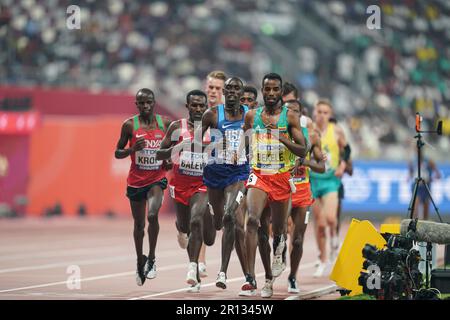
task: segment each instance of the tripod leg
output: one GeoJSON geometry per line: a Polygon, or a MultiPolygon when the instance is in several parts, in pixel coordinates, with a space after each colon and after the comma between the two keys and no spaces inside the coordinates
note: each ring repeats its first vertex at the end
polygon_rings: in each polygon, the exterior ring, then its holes
{"type": "Polygon", "coordinates": [[[414,214],[416,199],[417,198],[418,186],[421,180],[420,178],[416,178],[413,190],[413,195],[410,202],[408,210],[410,219],[414,219],[414,214]]]}
{"type": "Polygon", "coordinates": [[[424,184],[430,199],[437,214],[441,223],[443,223],[443,221],[439,213],[439,210],[436,205],[432,197],[431,192],[428,186],[425,181],[422,180],[423,184],[424,184]]]}

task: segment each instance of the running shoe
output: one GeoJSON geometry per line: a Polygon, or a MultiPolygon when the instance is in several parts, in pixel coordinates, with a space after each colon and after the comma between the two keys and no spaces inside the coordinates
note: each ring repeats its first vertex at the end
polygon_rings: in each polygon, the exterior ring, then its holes
{"type": "Polygon", "coordinates": [[[200,282],[196,283],[198,284],[192,285],[191,286],[188,290],[187,292],[192,293],[199,293],[200,291],[200,286],[201,288],[200,282]]]}
{"type": "Polygon", "coordinates": [[[272,266],[272,273],[273,277],[277,277],[281,275],[282,272],[286,269],[286,265],[283,261],[283,253],[286,245],[285,240],[283,235],[282,235],[277,239],[279,239],[277,245],[275,239],[274,240],[274,256],[272,266]]]}
{"type": "Polygon", "coordinates": [[[138,260],[137,264],[136,277],[136,282],[138,286],[142,286],[145,282],[146,278],[144,268],[148,260],[147,256],[143,255],[142,254],[143,259],[142,257],[143,261],[140,265],[138,260]]]}
{"type": "Polygon", "coordinates": [[[264,286],[261,291],[261,297],[264,298],[271,298],[273,294],[273,279],[266,279],[265,282],[264,286]]]}
{"type": "Polygon", "coordinates": [[[250,275],[246,275],[246,280],[242,286],[240,291],[239,296],[255,296],[256,294],[257,284],[255,279],[250,275]]]}
{"type": "Polygon", "coordinates": [[[327,264],[326,262],[320,262],[317,267],[315,273],[314,271],[313,277],[316,278],[322,277],[325,271],[327,264]]]}
{"type": "Polygon", "coordinates": [[[206,264],[202,262],[199,262],[198,266],[200,277],[203,278],[207,277],[208,275],[206,268],[206,264]]]}
{"type": "Polygon", "coordinates": [[[198,285],[196,284],[198,283],[197,276],[197,263],[193,262],[191,262],[188,267],[188,270],[186,278],[186,282],[192,286],[198,285]]]}
{"type": "Polygon", "coordinates": [[[222,289],[226,289],[226,274],[223,272],[219,272],[216,281],[216,287],[218,287],[222,289]]]}
{"type": "Polygon", "coordinates": [[[298,284],[295,278],[288,277],[288,293],[299,293],[300,291],[298,284]]]}
{"type": "Polygon", "coordinates": [[[146,264],[145,265],[145,275],[147,279],[152,279],[156,278],[157,274],[156,268],[156,264],[155,259],[152,260],[148,259],[146,264]]]}

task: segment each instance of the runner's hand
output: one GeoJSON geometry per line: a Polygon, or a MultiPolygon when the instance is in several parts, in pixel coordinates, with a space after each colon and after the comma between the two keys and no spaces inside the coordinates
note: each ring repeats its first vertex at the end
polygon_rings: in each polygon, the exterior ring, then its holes
{"type": "Polygon", "coordinates": [[[343,176],[345,169],[345,163],[343,160],[335,171],[335,173],[334,173],[336,177],[341,178],[343,176]]]}
{"type": "Polygon", "coordinates": [[[163,160],[162,167],[164,170],[168,171],[172,169],[173,165],[173,163],[171,159],[166,159],[168,160],[163,160]]]}
{"type": "Polygon", "coordinates": [[[145,148],[146,144],[146,140],[142,137],[136,140],[136,142],[131,148],[133,152],[139,151],[145,148]]]}

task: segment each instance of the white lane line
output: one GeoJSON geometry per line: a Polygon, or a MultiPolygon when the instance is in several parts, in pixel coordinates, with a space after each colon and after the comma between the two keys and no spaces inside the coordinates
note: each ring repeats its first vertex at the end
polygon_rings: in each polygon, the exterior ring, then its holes
{"type": "MultiPolygon", "coordinates": [[[[28,244],[22,244],[30,240],[30,236],[24,239],[18,239],[13,241],[13,243],[10,243],[1,237],[0,236],[0,240],[3,246],[0,249],[0,256],[8,255],[17,252],[21,252],[28,251],[27,254],[32,254],[37,251],[41,250],[43,246],[48,246],[48,243],[57,246],[52,249],[59,250],[64,250],[66,247],[75,245],[80,247],[92,245],[92,241],[84,240],[88,234],[85,233],[75,234],[72,233],[71,236],[82,240],[67,239],[63,239],[59,238],[59,235],[54,235],[50,237],[33,239],[33,242],[28,244]]],[[[100,240],[97,240],[95,244],[103,246],[108,245],[112,243],[123,243],[124,237],[106,237],[100,240]]]]}
{"type": "Polygon", "coordinates": [[[0,269],[0,274],[4,273],[19,272],[24,271],[41,270],[62,267],[66,267],[72,265],[79,265],[77,266],[85,265],[89,265],[105,263],[110,262],[124,261],[132,259],[136,255],[126,255],[124,256],[119,256],[111,258],[97,259],[85,260],[81,260],[68,262],[48,264],[33,266],[22,267],[5,269],[0,269]]]}
{"type": "MultiPolygon", "coordinates": [[[[185,292],[190,288],[188,287],[178,289],[149,295],[142,296],[128,299],[129,300],[137,300],[156,297],[180,292],[185,292]]],[[[310,269],[308,268],[314,267],[315,263],[309,263],[299,266],[299,270],[310,269]]],[[[227,279],[227,283],[238,282],[236,281],[241,281],[244,279],[244,275],[239,277],[231,278],[232,279],[227,279]]],[[[201,288],[215,286],[215,282],[211,282],[204,285],[201,285],[201,288]]],[[[256,274],[256,279],[265,275],[265,271],[260,273],[256,274]]],[[[287,268],[284,272],[289,272],[291,268],[287,268]]]]}
{"type": "MultiPolygon", "coordinates": [[[[6,273],[37,270],[41,270],[60,267],[66,267],[72,265],[79,265],[77,266],[99,264],[103,263],[121,261],[131,260],[131,259],[135,258],[135,255],[121,255],[116,257],[97,259],[79,260],[68,262],[66,262],[47,264],[30,266],[4,269],[0,269],[0,274],[6,273]]],[[[171,250],[169,251],[163,251],[163,253],[159,254],[157,258],[163,258],[178,255],[180,250],[171,250]]]]}
{"type": "MultiPolygon", "coordinates": [[[[47,287],[67,284],[67,279],[66,281],[62,281],[30,286],[17,288],[13,288],[4,290],[0,290],[0,293],[12,292],[17,291],[32,289],[47,287]]],[[[130,271],[128,272],[116,273],[99,276],[85,278],[81,278],[79,282],[85,282],[113,278],[125,276],[134,275],[136,271],[130,271]]],[[[182,264],[171,265],[164,267],[158,268],[157,271],[165,271],[183,268],[186,268],[187,262],[182,264]]],[[[217,259],[213,260],[207,262],[210,264],[216,263],[221,260],[217,259]]]]}
{"type": "Polygon", "coordinates": [[[34,258],[44,258],[55,257],[72,256],[78,254],[92,254],[93,250],[97,251],[101,251],[102,255],[106,251],[114,251],[116,252],[120,250],[127,251],[131,250],[132,246],[105,246],[103,247],[94,247],[75,249],[59,249],[55,250],[43,251],[37,253],[19,254],[10,254],[6,255],[0,254],[0,261],[5,261],[19,259],[26,259],[28,260],[34,258]]]}
{"type": "Polygon", "coordinates": [[[309,292],[305,292],[305,293],[293,296],[288,297],[284,300],[304,300],[316,298],[328,294],[335,293],[339,286],[335,285],[330,285],[328,286],[322,287],[309,292]]]}

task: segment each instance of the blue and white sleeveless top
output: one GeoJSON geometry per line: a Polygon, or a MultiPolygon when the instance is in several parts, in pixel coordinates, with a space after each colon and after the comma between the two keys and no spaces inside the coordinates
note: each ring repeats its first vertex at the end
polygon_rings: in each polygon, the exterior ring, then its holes
{"type": "MultiPolygon", "coordinates": [[[[239,153],[241,138],[244,134],[243,128],[244,124],[245,115],[249,109],[246,105],[241,105],[240,107],[243,112],[242,118],[239,120],[231,121],[226,119],[225,114],[225,109],[223,104],[217,106],[217,127],[226,143],[223,147],[221,143],[217,148],[219,148],[213,151],[211,155],[211,160],[208,164],[216,163],[215,164],[239,165],[248,165],[245,146],[241,148],[239,153]],[[216,157],[216,150],[219,150],[216,157]]],[[[217,137],[213,134],[210,141],[214,142],[217,137]]],[[[242,143],[246,143],[245,142],[242,138],[242,143]]]]}

